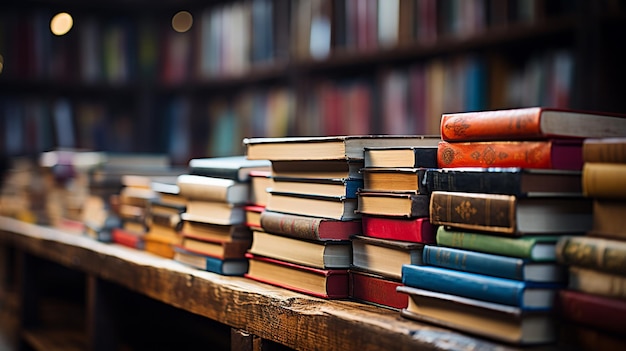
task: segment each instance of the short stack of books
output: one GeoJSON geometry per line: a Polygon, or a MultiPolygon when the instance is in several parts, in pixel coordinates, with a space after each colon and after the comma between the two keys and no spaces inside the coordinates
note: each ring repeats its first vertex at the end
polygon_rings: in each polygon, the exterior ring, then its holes
{"type": "Polygon", "coordinates": [[[261,230],[254,231],[252,247],[249,251],[250,267],[247,277],[292,290],[325,298],[345,298],[349,296],[348,271],[352,260],[351,235],[361,233],[360,214],[356,212],[357,206],[356,190],[362,187],[362,177],[359,172],[363,165],[363,149],[369,146],[395,146],[418,145],[426,138],[419,136],[367,136],[298,137],[284,138],[253,138],[244,140],[249,159],[269,159],[272,164],[272,183],[268,204],[261,216],[261,230]]]}
{"type": "Polygon", "coordinates": [[[560,239],[557,245],[557,257],[560,262],[568,266],[569,274],[568,288],[561,290],[558,297],[559,314],[567,326],[563,331],[574,345],[583,345],[590,348],[605,349],[623,349],[626,345],[626,327],[624,323],[626,313],[626,137],[621,138],[586,139],[583,145],[583,168],[582,185],[584,194],[593,201],[593,228],[583,236],[567,236],[560,239]]]}
{"type": "Polygon", "coordinates": [[[207,271],[223,275],[241,275],[248,271],[248,263],[244,256],[251,244],[251,231],[245,224],[245,206],[250,203],[250,171],[269,170],[269,161],[263,160],[251,161],[242,156],[221,157],[192,159],[189,163],[189,174],[179,175],[177,182],[180,193],[186,200],[186,209],[182,216],[182,236],[180,244],[175,246],[174,260],[207,271]]]}
{"type": "Polygon", "coordinates": [[[407,307],[407,297],[397,292],[396,288],[401,285],[401,269],[403,264],[421,264],[423,245],[435,242],[434,226],[429,223],[429,197],[421,185],[426,169],[437,167],[437,139],[433,138],[431,146],[384,147],[364,148],[364,167],[361,171],[364,179],[364,187],[358,193],[359,206],[358,211],[362,216],[362,235],[352,237],[353,253],[353,262],[350,272],[350,294],[353,299],[394,309],[401,309],[407,307]]]}
{"type": "Polygon", "coordinates": [[[536,108],[444,114],[441,121],[442,140],[438,148],[438,164],[441,169],[426,171],[426,187],[430,193],[430,222],[439,226],[436,237],[437,245],[425,245],[422,265],[403,265],[402,280],[406,286],[397,289],[409,296],[409,306],[401,312],[403,316],[450,327],[513,344],[538,344],[554,342],[557,335],[554,323],[555,297],[566,282],[565,269],[557,264],[555,248],[557,240],[564,235],[581,235],[592,228],[591,201],[583,197],[580,183],[582,164],[582,145],[584,138],[626,131],[626,119],[615,116],[536,108]]]}

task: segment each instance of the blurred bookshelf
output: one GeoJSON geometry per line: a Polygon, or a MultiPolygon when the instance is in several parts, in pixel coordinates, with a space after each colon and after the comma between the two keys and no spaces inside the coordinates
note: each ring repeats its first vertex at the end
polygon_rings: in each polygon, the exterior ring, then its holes
{"type": "Polygon", "coordinates": [[[621,1],[471,0],[355,0],[160,1],[156,4],[145,0],[76,2],[61,0],[29,0],[0,4],[0,113],[1,153],[9,155],[34,154],[62,146],[120,152],[156,152],[169,154],[175,163],[185,164],[190,158],[242,154],[242,137],[355,134],[437,134],[440,113],[541,105],[624,113],[625,54],[617,51],[626,28],[626,7],[621,1]],[[68,34],[57,36],[50,31],[50,19],[59,12],[71,13],[74,23],[68,34]]]}

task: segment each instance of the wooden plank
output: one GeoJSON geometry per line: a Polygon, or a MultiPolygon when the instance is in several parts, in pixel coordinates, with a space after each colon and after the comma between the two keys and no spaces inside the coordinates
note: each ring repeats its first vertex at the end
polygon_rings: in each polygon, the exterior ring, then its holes
{"type": "Polygon", "coordinates": [[[114,319],[112,315],[115,301],[111,301],[111,296],[107,290],[107,286],[98,278],[90,274],[87,278],[87,339],[88,349],[94,351],[117,350],[120,344],[118,329],[114,325],[114,319]]]}
{"type": "Polygon", "coordinates": [[[83,271],[171,305],[248,332],[258,336],[298,350],[317,350],[323,345],[324,350],[458,350],[513,350],[517,348],[472,337],[464,334],[402,318],[398,312],[351,301],[329,301],[293,292],[240,277],[227,277],[190,268],[171,260],[117,245],[100,243],[88,238],[64,233],[54,229],[42,227],[0,217],[0,241],[8,242],[31,253],[83,271]]]}

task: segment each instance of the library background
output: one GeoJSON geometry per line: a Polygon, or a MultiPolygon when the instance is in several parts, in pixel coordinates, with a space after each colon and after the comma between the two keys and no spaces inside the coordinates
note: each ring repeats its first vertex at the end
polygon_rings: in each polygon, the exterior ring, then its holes
{"type": "MultiPolygon", "coordinates": [[[[76,349],[123,350],[208,348],[270,350],[297,349],[428,349],[519,349],[528,336],[502,337],[490,333],[405,318],[398,311],[406,307],[376,302],[311,296],[242,277],[201,272],[159,257],[116,249],[92,232],[93,243],[81,241],[77,231],[89,231],[75,222],[98,205],[82,202],[92,188],[81,183],[78,171],[60,168],[62,155],[105,155],[122,167],[149,165],[133,169],[141,177],[155,175],[164,179],[193,170],[202,177],[203,167],[189,161],[246,155],[245,138],[269,138],[360,135],[441,135],[441,115],[447,113],[509,109],[539,106],[617,114],[626,113],[626,52],[620,49],[626,32],[626,5],[620,0],[223,0],[109,1],[26,0],[0,3],[0,151],[4,180],[0,213],[0,349],[72,350],[76,349]],[[63,229],[50,229],[50,218],[42,220],[38,211],[64,212],[63,229]],[[56,154],[55,165],[46,164],[43,154],[56,154]],[[60,192],[47,190],[62,183],[67,187],[60,192]],[[47,183],[51,173],[56,183],[47,183]]],[[[602,328],[557,328],[555,340],[537,343],[540,349],[624,347],[623,326],[602,328]]],[[[179,184],[180,190],[198,197],[193,179],[179,184]]],[[[186,230],[201,221],[189,214],[180,224],[186,230]]],[[[115,169],[99,175],[122,177],[115,169]]],[[[258,223],[253,243],[263,235],[258,223]]],[[[143,188],[127,178],[125,186],[143,188]]],[[[624,313],[614,323],[624,324],[624,313]]],[[[523,309],[515,318],[531,313],[523,309]]],[[[616,309],[626,311],[622,300],[616,309]]]]}

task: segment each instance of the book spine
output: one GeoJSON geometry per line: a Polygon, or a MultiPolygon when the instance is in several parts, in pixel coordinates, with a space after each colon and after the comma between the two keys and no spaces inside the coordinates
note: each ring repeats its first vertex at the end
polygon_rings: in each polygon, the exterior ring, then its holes
{"type": "Polygon", "coordinates": [[[411,196],[411,217],[415,218],[418,217],[429,217],[430,213],[430,196],[423,194],[417,194],[411,196]]]}
{"type": "Polygon", "coordinates": [[[553,164],[553,143],[549,141],[523,141],[475,142],[454,142],[440,141],[438,149],[438,164],[440,168],[473,167],[517,167],[543,169],[550,169],[555,168],[553,164]]]}
{"type": "Polygon", "coordinates": [[[350,280],[349,285],[350,297],[358,300],[372,303],[396,309],[406,308],[408,304],[408,300],[406,296],[396,291],[397,287],[403,285],[399,282],[394,281],[372,276],[350,272],[349,276],[350,280]]]}
{"type": "Polygon", "coordinates": [[[378,238],[404,241],[420,243],[436,243],[435,230],[435,226],[431,224],[428,218],[407,219],[369,216],[365,214],[362,218],[363,235],[378,238]]]}
{"type": "Polygon", "coordinates": [[[498,194],[521,195],[521,173],[517,172],[513,173],[509,172],[465,172],[452,170],[432,169],[428,169],[426,177],[426,186],[429,192],[438,191],[449,191],[453,192],[458,191],[464,192],[479,193],[498,194]]]}
{"type": "Polygon", "coordinates": [[[223,274],[223,269],[224,261],[220,259],[213,257],[206,257],[205,260],[206,265],[205,266],[205,270],[211,272],[219,274],[223,274]]]}
{"type": "Polygon", "coordinates": [[[440,226],[437,231],[436,238],[438,245],[463,249],[521,258],[531,258],[531,253],[534,242],[531,240],[520,240],[520,238],[512,238],[458,231],[445,229],[445,227],[440,226]]]}
{"type": "Polygon", "coordinates": [[[605,141],[604,139],[586,139],[583,144],[583,161],[586,162],[609,163],[626,163],[626,140],[622,140],[618,142],[605,141]]]}
{"type": "Polygon", "coordinates": [[[556,246],[556,250],[557,260],[562,264],[586,267],[603,271],[616,273],[626,275],[626,242],[617,240],[613,240],[596,237],[584,237],[564,236],[559,239],[556,246]]]}
{"type": "Polygon", "coordinates": [[[482,111],[470,113],[456,114],[443,114],[441,120],[441,135],[443,140],[450,141],[493,140],[505,140],[510,138],[525,139],[541,136],[540,123],[541,108],[530,108],[502,111],[482,111]]]}
{"type": "Polygon", "coordinates": [[[626,164],[596,163],[585,163],[583,166],[582,180],[583,190],[583,194],[588,197],[608,199],[626,199],[626,164]]]}
{"type": "Polygon", "coordinates": [[[321,218],[315,218],[303,217],[268,211],[264,211],[261,216],[261,225],[264,230],[269,233],[279,234],[295,238],[310,240],[320,240],[319,231],[320,224],[322,220],[321,218]]]}
{"type": "Polygon", "coordinates": [[[472,251],[455,249],[451,248],[426,245],[423,252],[423,264],[462,271],[516,280],[524,280],[524,263],[522,259],[504,256],[481,253],[472,251]]]}
{"type": "Polygon", "coordinates": [[[469,298],[512,306],[523,307],[522,297],[525,287],[523,282],[458,271],[442,268],[425,266],[409,265],[406,264],[402,266],[402,283],[408,286],[443,293],[452,294],[469,298]]]}
{"type": "Polygon", "coordinates": [[[251,241],[245,240],[232,240],[234,241],[226,242],[222,243],[223,249],[223,256],[218,258],[222,259],[228,259],[243,258],[245,254],[251,246],[251,241]]]}
{"type": "Polygon", "coordinates": [[[623,321],[623,317],[626,316],[626,300],[610,298],[563,289],[559,293],[557,303],[559,314],[564,319],[603,330],[617,333],[622,335],[626,334],[626,325],[623,321]]]}
{"type": "Polygon", "coordinates": [[[430,199],[430,220],[433,225],[448,225],[461,228],[473,230],[480,230],[503,233],[514,233],[516,228],[515,213],[516,200],[514,196],[494,194],[473,194],[458,192],[444,192],[436,191],[431,194],[430,199]]]}
{"type": "Polygon", "coordinates": [[[238,181],[242,181],[242,179],[239,179],[239,168],[232,168],[222,167],[218,168],[204,167],[195,167],[191,166],[193,167],[189,167],[189,174],[194,175],[211,177],[218,178],[228,179],[238,181]]]}
{"type": "Polygon", "coordinates": [[[597,270],[574,266],[569,266],[569,276],[568,287],[569,289],[586,293],[622,299],[626,299],[626,276],[598,271],[597,270]]]}
{"type": "Polygon", "coordinates": [[[626,240],[626,216],[623,215],[626,213],[626,202],[614,200],[593,199],[593,228],[592,232],[602,236],[617,238],[626,240]]]}

